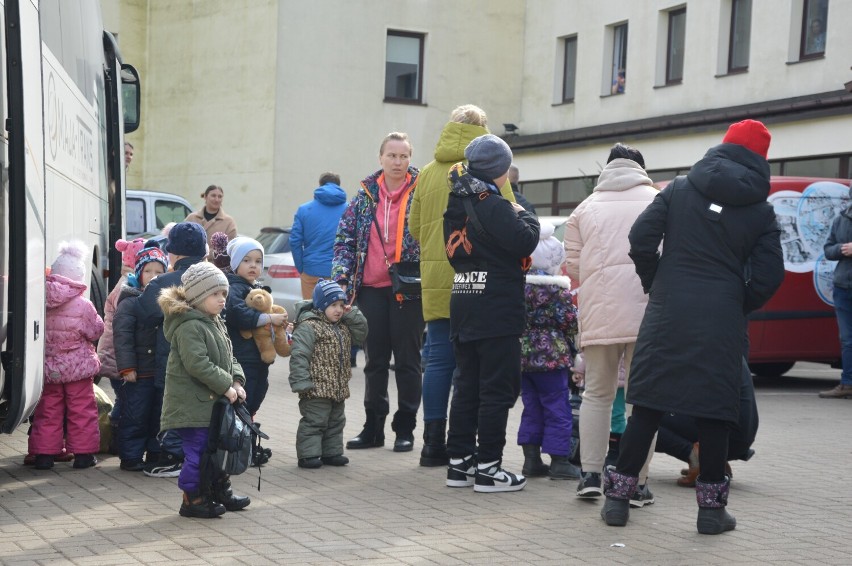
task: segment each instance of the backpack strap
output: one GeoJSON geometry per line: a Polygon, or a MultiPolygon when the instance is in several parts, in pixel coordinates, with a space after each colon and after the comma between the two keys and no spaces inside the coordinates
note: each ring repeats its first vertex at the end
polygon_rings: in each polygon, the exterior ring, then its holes
{"type": "Polygon", "coordinates": [[[463,204],[468,217],[478,235],[483,238],[485,238],[487,234],[478,218],[472,203],[471,204],[470,198],[463,198],[463,204]]]}

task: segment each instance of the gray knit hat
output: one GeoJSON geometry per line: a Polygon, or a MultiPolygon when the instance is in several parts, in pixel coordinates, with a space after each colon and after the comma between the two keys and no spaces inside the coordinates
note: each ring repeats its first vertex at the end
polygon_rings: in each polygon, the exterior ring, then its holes
{"type": "Polygon", "coordinates": [[[182,275],[181,280],[187,301],[192,307],[196,307],[207,297],[213,293],[220,290],[229,291],[229,285],[225,274],[213,264],[208,262],[202,262],[191,265],[182,275]]]}
{"type": "Polygon", "coordinates": [[[504,140],[492,134],[486,134],[473,139],[466,148],[464,154],[468,162],[468,170],[472,175],[485,181],[490,182],[507,173],[512,162],[512,151],[504,140]]]}

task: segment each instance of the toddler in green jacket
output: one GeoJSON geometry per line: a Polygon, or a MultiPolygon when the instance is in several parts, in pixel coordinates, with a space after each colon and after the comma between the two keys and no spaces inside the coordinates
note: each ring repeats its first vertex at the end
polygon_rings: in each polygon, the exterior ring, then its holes
{"type": "Polygon", "coordinates": [[[350,394],[348,383],[351,378],[350,352],[353,344],[361,344],[367,335],[367,320],[357,307],[345,305],[345,294],[337,283],[322,279],[315,285],[311,301],[303,301],[296,304],[296,321],[291,348],[289,379],[292,391],[299,394],[299,407],[302,417],[298,426],[296,447],[299,468],[320,468],[323,464],[343,467],[350,460],[343,455],[343,429],[345,425],[345,400],[350,394]]]}
{"type": "Polygon", "coordinates": [[[211,263],[201,262],[190,266],[181,276],[182,286],[165,288],[160,294],[158,302],[164,314],[163,331],[171,346],[167,366],[161,421],[161,430],[175,430],[182,439],[185,458],[177,483],[184,493],[179,515],[187,517],[210,518],[217,517],[228,511],[243,509],[251,503],[249,497],[234,496],[228,477],[203,468],[202,459],[208,443],[208,432],[214,404],[223,395],[232,403],[246,399],[244,374],[234,355],[224,322],[219,315],[225,306],[229,286],[225,274],[211,263]]]}

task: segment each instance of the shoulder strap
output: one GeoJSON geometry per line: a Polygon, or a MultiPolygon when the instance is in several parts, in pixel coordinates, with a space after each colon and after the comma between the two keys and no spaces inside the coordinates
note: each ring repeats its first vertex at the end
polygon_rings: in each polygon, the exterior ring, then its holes
{"type": "Polygon", "coordinates": [[[471,202],[469,197],[463,198],[463,204],[469,220],[470,220],[473,225],[475,230],[479,236],[484,238],[486,236],[486,232],[483,227],[479,220],[474,208],[471,202]]]}

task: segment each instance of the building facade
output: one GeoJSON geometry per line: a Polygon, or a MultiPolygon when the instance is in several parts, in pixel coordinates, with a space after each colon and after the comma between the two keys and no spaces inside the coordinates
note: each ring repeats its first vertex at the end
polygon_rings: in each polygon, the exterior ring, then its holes
{"type": "Polygon", "coordinates": [[[403,130],[412,138],[414,166],[429,163],[440,131],[454,106],[473,102],[487,111],[492,132],[506,137],[515,152],[524,192],[543,214],[567,214],[591,189],[613,142],[620,141],[639,147],[654,178],[661,180],[683,172],[723,136],[728,123],[748,117],[765,121],[774,135],[769,157],[774,173],[843,177],[850,176],[852,95],[843,86],[851,81],[852,39],[842,25],[852,17],[852,3],[835,0],[716,0],[623,2],[616,0],[396,0],[255,1],[240,4],[221,0],[102,0],[108,29],[117,33],[125,57],[139,67],[143,88],[142,128],[131,136],[138,154],[129,172],[130,187],[176,192],[201,205],[198,195],[210,183],[225,187],[225,209],[236,218],[241,233],[252,234],[264,225],[289,225],[298,205],[309,199],[322,171],[336,171],[351,195],[362,179],[378,168],[378,147],[386,132],[403,130]]]}

